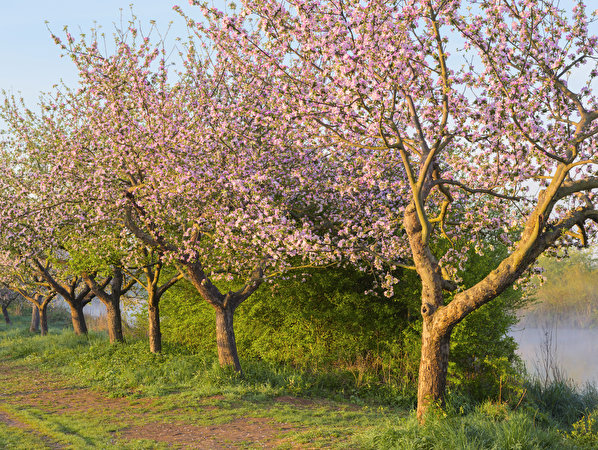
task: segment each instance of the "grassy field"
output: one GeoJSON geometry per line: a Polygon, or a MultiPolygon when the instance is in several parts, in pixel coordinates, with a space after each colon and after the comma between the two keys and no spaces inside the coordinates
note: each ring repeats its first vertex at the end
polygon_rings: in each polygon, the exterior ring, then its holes
{"type": "Polygon", "coordinates": [[[77,337],[68,328],[64,316],[50,323],[50,336],[42,337],[29,333],[27,317],[13,317],[13,325],[0,324],[0,448],[322,448],[473,449],[598,448],[598,395],[593,388],[581,393],[562,380],[548,385],[527,383],[524,398],[516,405],[488,402],[476,405],[456,395],[449,396],[447,408],[435,411],[424,427],[418,426],[407,397],[393,399],[352,387],[350,380],[331,373],[309,373],[256,361],[242,361],[245,372],[243,377],[219,368],[213,355],[194,355],[177,348],[166,348],[162,355],[150,354],[144,341],[130,338],[126,344],[110,345],[103,333],[91,333],[86,337],[77,337]]]}

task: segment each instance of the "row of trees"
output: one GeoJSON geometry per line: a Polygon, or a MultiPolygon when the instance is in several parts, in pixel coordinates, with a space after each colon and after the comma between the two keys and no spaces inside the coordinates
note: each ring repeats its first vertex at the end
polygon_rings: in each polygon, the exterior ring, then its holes
{"type": "Polygon", "coordinates": [[[392,297],[400,269],[416,271],[421,281],[422,341],[417,415],[422,419],[429,403],[442,399],[446,384],[450,338],[453,328],[473,311],[492,300],[519,279],[542,253],[558,245],[588,244],[595,236],[598,211],[595,205],[598,184],[596,144],[598,100],[593,93],[597,39],[587,31],[593,20],[579,1],[571,11],[561,10],[558,3],[545,0],[342,2],[248,0],[237,14],[201,6],[202,22],[186,18],[193,36],[181,52],[181,70],[171,70],[165,49],[133,26],[116,34],[114,52],[101,53],[97,36],[55,38],[79,69],[79,88],[62,87],[40,99],[40,112],[33,112],[9,97],[1,111],[9,129],[2,143],[0,228],[4,282],[25,292],[34,291],[43,317],[44,300],[59,293],[72,306],[74,330],[77,314],[94,294],[106,305],[111,322],[110,341],[120,341],[119,299],[136,285],[147,289],[153,343],[159,340],[158,304],[163,292],[184,276],[215,310],[219,361],[240,371],[232,320],[237,307],[267,281],[315,267],[350,264],[377,275],[373,287],[392,297]],[[511,249],[495,269],[467,284],[459,275],[470,253],[489,251],[498,240],[511,249]],[[588,80],[576,87],[575,76],[588,80]]]}

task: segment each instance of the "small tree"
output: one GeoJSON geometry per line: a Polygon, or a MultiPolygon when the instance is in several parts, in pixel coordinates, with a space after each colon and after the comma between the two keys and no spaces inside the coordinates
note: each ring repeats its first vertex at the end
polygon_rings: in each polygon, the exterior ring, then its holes
{"type": "Polygon", "coordinates": [[[37,333],[39,325],[39,330],[42,336],[46,336],[48,332],[47,313],[47,308],[49,304],[56,296],[57,292],[53,290],[52,286],[43,279],[40,273],[27,264],[27,260],[17,259],[11,259],[6,252],[0,259],[0,275],[2,284],[3,284],[16,292],[28,301],[32,303],[32,321],[30,330],[37,333]]]}
{"type": "Polygon", "coordinates": [[[56,271],[52,271],[50,267],[43,264],[36,258],[33,263],[39,271],[40,275],[52,288],[57,294],[61,296],[70,307],[72,324],[75,334],[80,335],[87,334],[88,331],[83,310],[84,307],[91,302],[95,295],[79,276],[72,276],[64,275],[62,280],[57,277],[56,271]]]}
{"type": "Polygon", "coordinates": [[[163,277],[165,266],[160,257],[156,257],[153,252],[148,251],[144,247],[143,254],[145,263],[141,269],[136,271],[144,275],[137,277],[134,271],[127,271],[147,293],[148,313],[148,334],[150,350],[153,353],[160,353],[162,349],[162,333],[161,335],[159,304],[164,293],[182,279],[183,275],[179,273],[171,276],[162,284],[159,283],[163,277]]]}

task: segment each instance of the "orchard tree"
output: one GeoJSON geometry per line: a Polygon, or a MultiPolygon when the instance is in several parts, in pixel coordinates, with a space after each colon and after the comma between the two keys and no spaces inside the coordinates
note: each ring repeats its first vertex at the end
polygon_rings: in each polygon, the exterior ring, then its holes
{"type": "MultiPolygon", "coordinates": [[[[369,261],[376,267],[404,266],[416,270],[421,280],[422,350],[418,387],[418,417],[421,421],[430,403],[442,400],[445,391],[451,330],[469,314],[493,299],[523,276],[542,253],[558,245],[584,245],[595,237],[598,212],[596,205],[598,184],[596,143],[598,100],[593,92],[596,70],[597,39],[587,31],[594,20],[580,1],[571,2],[572,10],[555,0],[416,0],[376,1],[246,0],[239,13],[227,14],[202,5],[207,23],[190,21],[200,39],[212,40],[231,71],[243,74],[252,91],[275,93],[279,103],[271,106],[270,123],[274,127],[301,129],[305,139],[292,142],[296,149],[313,142],[329,149],[329,155],[354,165],[353,175],[334,179],[340,205],[356,191],[370,194],[362,209],[386,204],[387,215],[365,223],[350,202],[342,215],[340,209],[330,225],[346,242],[339,246],[354,260],[369,261]],[[465,285],[455,276],[471,247],[483,254],[489,235],[500,235],[511,251],[495,268],[473,285],[465,285]],[[361,243],[375,240],[372,249],[361,243]]],[[[389,292],[398,280],[389,273],[384,282],[389,292]]]]}
{"type": "Polygon", "coordinates": [[[143,260],[145,263],[141,268],[133,271],[127,270],[131,278],[135,279],[140,286],[147,292],[148,316],[148,334],[150,351],[153,353],[160,353],[162,349],[162,336],[160,326],[160,321],[159,304],[161,299],[165,292],[183,278],[183,274],[179,273],[173,275],[169,274],[168,279],[160,285],[163,280],[163,275],[167,267],[156,252],[147,250],[147,248],[143,248],[143,260]]]}
{"type": "Polygon", "coordinates": [[[88,333],[83,308],[92,301],[95,295],[90,288],[84,281],[82,277],[65,274],[60,278],[48,267],[44,266],[38,259],[33,262],[38,269],[41,276],[65,301],[69,305],[74,333],[78,335],[84,335],[88,333]]]}
{"type": "MultiPolygon", "coordinates": [[[[74,124],[65,122],[55,107],[56,98],[47,95],[40,98],[41,113],[34,113],[13,97],[6,97],[0,113],[6,125],[0,151],[0,196],[5,207],[0,214],[0,247],[5,253],[6,267],[15,266],[9,271],[12,282],[21,275],[17,271],[22,270],[53,293],[61,295],[70,307],[73,327],[76,334],[87,334],[87,329],[83,309],[96,295],[91,286],[91,279],[95,280],[95,275],[87,275],[101,268],[112,267],[114,248],[107,244],[115,241],[108,239],[110,228],[105,226],[92,228],[86,219],[89,214],[84,204],[71,194],[73,187],[83,182],[81,173],[70,179],[56,177],[52,149],[74,124]],[[74,265],[72,255],[86,255],[86,264],[74,265]],[[69,253],[67,247],[74,249],[69,253]]],[[[122,340],[120,321],[120,310],[110,315],[112,309],[108,308],[109,315],[115,319],[109,322],[109,333],[112,340],[122,340]]],[[[108,277],[96,284],[102,290],[112,281],[112,277],[108,277]]],[[[35,294],[23,295],[30,301],[37,298],[35,294]]]]}
{"type": "Polygon", "coordinates": [[[0,305],[4,319],[6,324],[10,324],[11,322],[10,317],[8,313],[8,308],[10,305],[12,303],[20,297],[18,293],[5,286],[0,286],[0,305]]]}
{"type": "MultiPolygon", "coordinates": [[[[80,89],[73,91],[63,88],[42,102],[40,115],[15,107],[8,108],[18,124],[14,145],[32,153],[43,151],[44,189],[35,194],[41,212],[52,219],[38,226],[49,231],[61,224],[72,238],[68,251],[73,254],[91,253],[102,247],[102,229],[108,225],[119,230],[119,251],[125,254],[124,266],[140,267],[134,251],[139,241],[158,256],[160,263],[173,263],[216,312],[217,344],[220,364],[240,371],[233,326],[233,313],[265,280],[296,268],[309,267],[330,261],[325,233],[317,233],[305,211],[322,209],[308,197],[319,190],[312,160],[318,160],[319,147],[297,148],[289,144],[302,139],[297,130],[269,124],[270,108],[276,99],[266,92],[245,90],[246,82],[228,69],[226,61],[189,45],[186,49],[181,73],[169,82],[169,66],[162,44],[154,45],[132,25],[126,31],[116,33],[114,54],[101,54],[96,34],[76,41],[68,32],[63,47],[80,70],[80,89]],[[220,278],[237,287],[225,293],[213,283],[220,278]],[[29,116],[35,117],[35,126],[29,126],[29,116]]],[[[111,295],[95,286],[93,277],[82,275],[89,287],[101,299],[111,295]]],[[[157,280],[155,271],[147,280],[157,280]]],[[[116,272],[110,284],[117,283],[116,272]]],[[[117,285],[111,292],[121,291],[117,285]]]]}
{"type": "Polygon", "coordinates": [[[37,331],[37,324],[39,324],[40,332],[42,336],[46,336],[48,332],[47,313],[47,308],[50,302],[56,297],[57,293],[41,276],[40,272],[31,267],[25,259],[12,257],[8,252],[3,252],[0,256],[0,280],[3,285],[16,292],[28,301],[32,303],[32,320],[31,331],[37,331]]]}
{"type": "Polygon", "coordinates": [[[83,273],[81,277],[92,292],[106,307],[106,315],[108,327],[108,331],[110,343],[124,342],[124,337],[122,328],[121,301],[122,297],[135,285],[135,279],[127,279],[120,266],[114,265],[106,277],[99,281],[96,274],[88,273],[83,273]]]}

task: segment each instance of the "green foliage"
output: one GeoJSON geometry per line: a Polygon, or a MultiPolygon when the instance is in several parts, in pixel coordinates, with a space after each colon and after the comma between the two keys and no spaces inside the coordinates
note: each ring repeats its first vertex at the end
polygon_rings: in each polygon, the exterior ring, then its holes
{"type": "MultiPolygon", "coordinates": [[[[240,306],[235,316],[235,333],[241,358],[259,359],[275,365],[281,363],[311,371],[334,372],[350,375],[358,389],[376,391],[378,396],[397,395],[402,399],[409,398],[414,403],[421,345],[420,282],[413,271],[398,274],[402,281],[391,300],[381,295],[364,295],[374,281],[367,274],[349,269],[312,270],[308,275],[264,286],[240,306]]],[[[516,321],[515,310],[521,297],[513,290],[499,299],[474,312],[454,329],[452,340],[449,387],[477,400],[488,398],[518,398],[520,382],[518,375],[520,368],[515,353],[516,343],[506,333],[516,321]]],[[[215,354],[215,315],[212,307],[198,297],[197,293],[187,282],[181,282],[165,294],[161,304],[162,330],[165,342],[184,346],[192,352],[215,354]]],[[[497,255],[472,258],[472,270],[462,277],[470,284],[490,268],[497,255]]]]}
{"type": "Polygon", "coordinates": [[[583,389],[579,389],[571,380],[563,379],[564,378],[551,380],[547,383],[536,378],[525,383],[526,395],[525,400],[525,405],[530,408],[540,410],[546,415],[546,420],[556,421],[562,426],[568,426],[581,418],[587,413],[598,407],[598,389],[593,385],[586,385],[583,389]]]}
{"type": "Polygon", "coordinates": [[[585,415],[572,425],[572,430],[564,435],[578,446],[585,449],[593,449],[598,448],[598,410],[595,410],[585,415]]]}
{"type": "MultiPolygon", "coordinates": [[[[256,358],[271,364],[284,364],[314,372],[336,372],[342,377],[349,377],[360,390],[374,388],[393,393],[400,392],[403,398],[410,389],[409,397],[414,401],[414,385],[419,363],[419,331],[413,327],[419,315],[419,293],[407,290],[393,299],[372,295],[367,296],[363,293],[371,286],[372,280],[361,272],[343,269],[330,269],[325,271],[315,270],[304,276],[264,286],[239,307],[235,316],[235,330],[240,357],[250,359],[256,358]]],[[[198,297],[196,292],[184,281],[168,291],[161,303],[162,329],[165,342],[183,345],[195,353],[210,352],[215,353],[215,317],[213,309],[198,297]]],[[[415,278],[411,272],[404,278],[415,278]]],[[[416,285],[414,279],[407,286],[416,285]]]]}
{"type": "Polygon", "coordinates": [[[510,410],[505,404],[486,402],[465,413],[454,411],[432,411],[424,426],[419,426],[414,415],[396,422],[390,422],[356,439],[356,443],[360,448],[383,449],[444,449],[448,450],[457,449],[526,449],[551,448],[560,449],[575,448],[574,444],[565,437],[555,428],[549,428],[538,425],[532,412],[510,410]]]}

